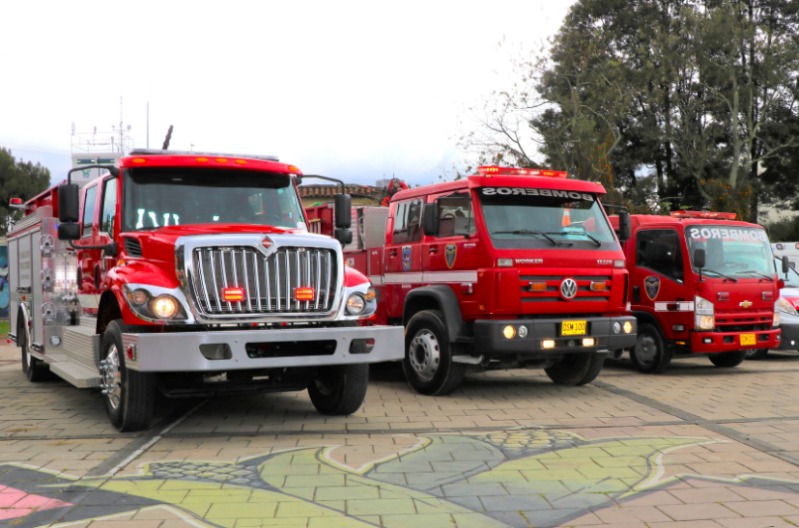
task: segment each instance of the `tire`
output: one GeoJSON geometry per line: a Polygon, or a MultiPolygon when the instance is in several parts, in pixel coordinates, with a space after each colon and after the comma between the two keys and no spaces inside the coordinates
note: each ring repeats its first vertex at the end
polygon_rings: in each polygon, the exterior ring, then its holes
{"type": "Polygon", "coordinates": [[[414,314],[408,323],[405,334],[405,356],[403,360],[403,371],[410,386],[419,393],[427,395],[447,395],[461,385],[465,374],[466,365],[453,362],[453,355],[442,313],[437,310],[425,310],[414,314]]]}
{"type": "Polygon", "coordinates": [[[745,356],[749,360],[757,360],[764,359],[768,356],[769,349],[748,349],[745,356]]]}
{"type": "Polygon", "coordinates": [[[669,367],[672,356],[671,351],[666,348],[664,341],[657,327],[651,324],[646,323],[639,325],[636,344],[630,351],[630,358],[633,365],[639,372],[656,374],[661,373],[669,367]]]}
{"type": "Polygon", "coordinates": [[[136,431],[148,428],[153,416],[156,391],[155,379],[152,374],[131,370],[126,367],[122,338],[125,327],[120,319],[110,322],[102,337],[100,353],[101,360],[100,371],[102,379],[101,384],[110,422],[121,432],[136,431]]]}
{"type": "MultiPolygon", "coordinates": [[[[17,338],[21,351],[21,364],[22,370],[28,380],[33,383],[36,383],[53,379],[53,374],[50,372],[49,367],[46,363],[32,356],[30,350],[29,336],[24,324],[18,325],[17,338]]],[[[19,321],[24,321],[24,318],[20,315],[19,321]]]]}
{"type": "Polygon", "coordinates": [[[327,415],[348,415],[357,411],[362,405],[366,395],[369,377],[369,364],[352,364],[348,365],[327,366],[318,368],[316,376],[312,380],[307,390],[311,400],[318,412],[327,415]]]}
{"type": "Polygon", "coordinates": [[[567,355],[562,359],[553,365],[545,369],[546,373],[553,382],[559,385],[572,386],[578,386],[586,384],[594,380],[600,372],[604,364],[606,357],[604,354],[592,353],[576,353],[567,355]]]}
{"type": "Polygon", "coordinates": [[[739,351],[710,355],[709,358],[713,365],[720,368],[729,368],[739,366],[746,358],[747,352],[742,350],[739,351]]]}

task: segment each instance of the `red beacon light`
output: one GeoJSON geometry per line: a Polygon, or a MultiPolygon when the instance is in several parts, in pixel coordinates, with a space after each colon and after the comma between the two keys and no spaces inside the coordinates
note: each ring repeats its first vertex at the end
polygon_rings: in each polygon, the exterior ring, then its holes
{"type": "Polygon", "coordinates": [[[732,220],[736,219],[737,214],[733,212],[723,212],[681,210],[671,212],[671,217],[678,218],[710,219],[732,220]]]}
{"type": "Polygon", "coordinates": [[[520,168],[496,166],[480,166],[478,169],[478,174],[482,176],[500,176],[504,175],[529,176],[539,176],[561,178],[568,178],[568,173],[564,171],[558,171],[542,169],[536,169],[520,168]]]}
{"type": "Polygon", "coordinates": [[[26,210],[29,208],[24,204],[22,199],[18,197],[14,197],[16,198],[10,198],[9,201],[9,208],[16,209],[26,210]]]}

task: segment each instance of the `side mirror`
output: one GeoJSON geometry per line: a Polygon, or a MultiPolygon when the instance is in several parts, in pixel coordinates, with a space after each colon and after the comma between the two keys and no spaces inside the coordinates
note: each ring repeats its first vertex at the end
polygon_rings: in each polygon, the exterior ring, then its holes
{"type": "Polygon", "coordinates": [[[57,231],[57,235],[59,240],[63,240],[70,241],[79,239],[81,234],[80,224],[72,222],[68,223],[59,223],[57,231]]]}
{"type": "Polygon", "coordinates": [[[705,267],[706,263],[706,256],[705,249],[699,248],[694,251],[693,258],[693,262],[696,267],[701,269],[705,267]]]}
{"type": "Polygon", "coordinates": [[[782,272],[783,274],[787,274],[791,266],[789,265],[791,264],[789,258],[785,255],[783,255],[781,261],[781,266],[782,272]]]}
{"type": "Polygon", "coordinates": [[[352,231],[347,228],[336,228],[334,235],[335,239],[339,241],[343,247],[344,246],[351,243],[353,239],[352,231]]]}
{"type": "Polygon", "coordinates": [[[352,217],[352,211],[351,196],[348,194],[339,194],[334,196],[335,218],[335,228],[349,229],[351,227],[352,217]]]}
{"type": "Polygon", "coordinates": [[[619,223],[618,236],[621,242],[623,242],[629,239],[631,235],[631,228],[630,215],[629,211],[620,211],[619,216],[619,223]]]}
{"type": "Polygon", "coordinates": [[[428,236],[434,236],[439,234],[439,212],[438,203],[429,203],[423,205],[422,218],[422,225],[423,233],[428,236]]]}
{"type": "Polygon", "coordinates": [[[60,185],[58,189],[58,205],[59,221],[63,223],[71,223],[79,221],[79,188],[78,184],[66,183],[60,185]]]}

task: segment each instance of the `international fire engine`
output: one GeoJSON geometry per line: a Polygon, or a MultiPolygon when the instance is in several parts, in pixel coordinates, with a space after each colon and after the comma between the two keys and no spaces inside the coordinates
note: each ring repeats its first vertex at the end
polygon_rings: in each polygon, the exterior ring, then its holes
{"type": "MultiPolygon", "coordinates": [[[[378,308],[373,322],[405,326],[405,354],[402,367],[411,386],[422,394],[445,394],[460,386],[467,368],[483,370],[516,367],[543,367],[550,380],[563,385],[581,385],[595,380],[610,352],[635,344],[636,319],[626,312],[627,273],[621,248],[599,199],[606,191],[600,184],[567,178],[566,172],[482,166],[476,174],[465,179],[402,190],[392,196],[388,207],[360,207],[355,209],[356,232],[354,241],[345,247],[346,262],[365,273],[377,288],[378,308]]],[[[308,214],[323,227],[329,226],[331,213],[323,205],[308,214]]]]}
{"type": "Polygon", "coordinates": [[[302,171],[275,158],[144,150],[134,150],[115,165],[80,168],[100,168],[107,172],[82,187],[68,180],[23,203],[14,201],[25,213],[8,237],[11,291],[10,337],[21,349],[23,372],[34,382],[55,374],[79,388],[100,388],[111,423],[123,432],[146,428],[152,419],[157,391],[169,397],[252,391],[307,390],[315,409],[324,414],[349,414],[361,407],[367,387],[369,363],[400,359],[402,329],[356,325],[377,309],[372,286],[363,274],[344,265],[341,243],[350,240],[350,196],[337,195],[336,239],[310,233],[297,190],[302,171]]]}
{"type": "MultiPolygon", "coordinates": [[[[717,367],[735,367],[745,359],[747,350],[776,348],[780,345],[779,312],[774,309],[783,283],[777,275],[767,234],[760,225],[735,220],[735,213],[700,211],[676,211],[669,216],[647,215],[630,215],[631,237],[623,244],[630,277],[629,301],[639,323],[637,343],[629,352],[632,364],[641,372],[658,373],[667,369],[673,357],[704,355],[717,367]]],[[[618,226],[618,217],[611,217],[611,222],[618,226]]]]}

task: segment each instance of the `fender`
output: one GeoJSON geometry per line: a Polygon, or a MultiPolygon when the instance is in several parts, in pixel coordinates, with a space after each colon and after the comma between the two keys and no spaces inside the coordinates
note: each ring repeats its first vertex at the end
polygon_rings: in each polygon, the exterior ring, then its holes
{"type": "MultiPolygon", "coordinates": [[[[21,327],[21,332],[25,333],[26,342],[28,343],[29,349],[32,353],[34,352],[31,345],[30,332],[30,314],[26,303],[20,302],[18,307],[17,326],[16,331],[21,327]]],[[[17,332],[14,336],[14,340],[17,345],[19,345],[19,336],[20,332],[17,332]]]]}
{"type": "Polygon", "coordinates": [[[453,290],[448,285],[431,285],[413,289],[407,294],[403,311],[403,325],[406,326],[411,317],[420,310],[430,308],[437,308],[442,311],[448,332],[450,343],[454,343],[461,337],[465,337],[465,324],[463,320],[459,302],[453,290]]]}

